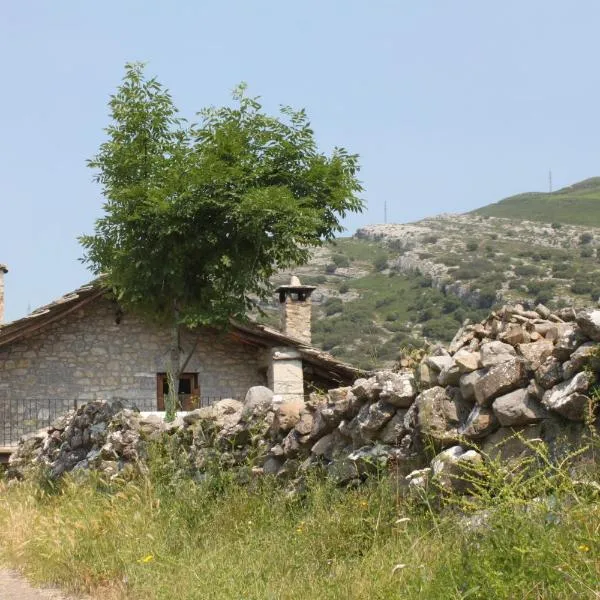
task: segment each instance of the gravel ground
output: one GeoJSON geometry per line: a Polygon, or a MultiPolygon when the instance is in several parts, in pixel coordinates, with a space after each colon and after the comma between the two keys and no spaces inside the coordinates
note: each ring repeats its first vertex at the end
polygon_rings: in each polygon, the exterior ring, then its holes
{"type": "Polygon", "coordinates": [[[0,600],[76,600],[75,598],[66,596],[58,590],[52,589],[34,588],[21,576],[17,572],[0,569],[0,600]]]}

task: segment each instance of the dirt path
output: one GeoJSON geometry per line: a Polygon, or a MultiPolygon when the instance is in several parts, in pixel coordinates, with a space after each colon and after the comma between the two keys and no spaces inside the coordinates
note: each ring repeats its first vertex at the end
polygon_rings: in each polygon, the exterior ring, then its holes
{"type": "Polygon", "coordinates": [[[0,600],[75,600],[74,598],[66,596],[56,589],[50,589],[34,588],[21,576],[16,572],[3,569],[0,569],[0,600]]]}

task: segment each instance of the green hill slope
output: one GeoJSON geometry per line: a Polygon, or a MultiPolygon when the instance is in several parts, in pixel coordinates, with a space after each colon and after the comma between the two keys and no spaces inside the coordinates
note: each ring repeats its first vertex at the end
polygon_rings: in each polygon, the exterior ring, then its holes
{"type": "Polygon", "coordinates": [[[550,193],[526,193],[513,196],[473,211],[471,214],[554,223],[560,223],[600,227],[600,177],[594,177],[550,193]]]}

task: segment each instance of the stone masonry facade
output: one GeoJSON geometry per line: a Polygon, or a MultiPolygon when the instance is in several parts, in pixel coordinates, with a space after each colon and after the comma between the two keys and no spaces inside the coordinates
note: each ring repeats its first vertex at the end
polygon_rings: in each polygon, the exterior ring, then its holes
{"type": "Polygon", "coordinates": [[[288,296],[285,300],[281,308],[281,328],[286,334],[307,344],[311,344],[311,299],[298,300],[288,296]]]}
{"type": "MultiPolygon", "coordinates": [[[[129,314],[118,316],[113,303],[105,299],[98,299],[45,328],[36,334],[0,349],[0,418],[9,401],[21,410],[18,421],[29,418],[45,418],[57,403],[64,410],[91,400],[119,400],[147,411],[157,410],[157,374],[166,372],[169,359],[169,332],[167,328],[151,324],[129,314]],[[30,411],[33,403],[35,414],[23,414],[30,411]]],[[[202,329],[196,349],[185,369],[185,373],[197,373],[201,397],[215,399],[228,397],[242,399],[250,386],[267,385],[267,367],[270,353],[209,329],[202,329]]],[[[20,424],[5,420],[3,427],[10,429],[13,438],[22,433],[20,424]]],[[[190,351],[197,336],[187,332],[182,341],[183,350],[190,351]]]]}

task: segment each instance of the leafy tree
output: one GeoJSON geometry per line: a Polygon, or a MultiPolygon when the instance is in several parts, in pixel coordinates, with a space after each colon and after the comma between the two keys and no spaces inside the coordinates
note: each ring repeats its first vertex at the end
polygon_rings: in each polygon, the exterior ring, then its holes
{"type": "Polygon", "coordinates": [[[103,216],[96,221],[94,234],[80,237],[84,250],[83,260],[96,275],[104,274],[103,283],[125,307],[169,325],[172,332],[168,376],[167,420],[175,417],[179,376],[190,358],[183,356],[179,338],[182,326],[208,325],[226,327],[232,318],[243,319],[249,309],[271,294],[270,277],[278,270],[308,262],[311,250],[344,229],[339,221],[349,212],[362,211],[357,157],[338,147],[328,156],[318,151],[305,111],[282,107],[277,118],[264,113],[258,99],[248,97],[242,84],[233,92],[234,106],[202,109],[197,125],[181,119],[169,93],[155,78],[146,78],[142,64],[128,64],[122,84],[109,101],[112,122],[106,130],[107,138],[88,165],[95,170],[105,200],[103,216]]]}

